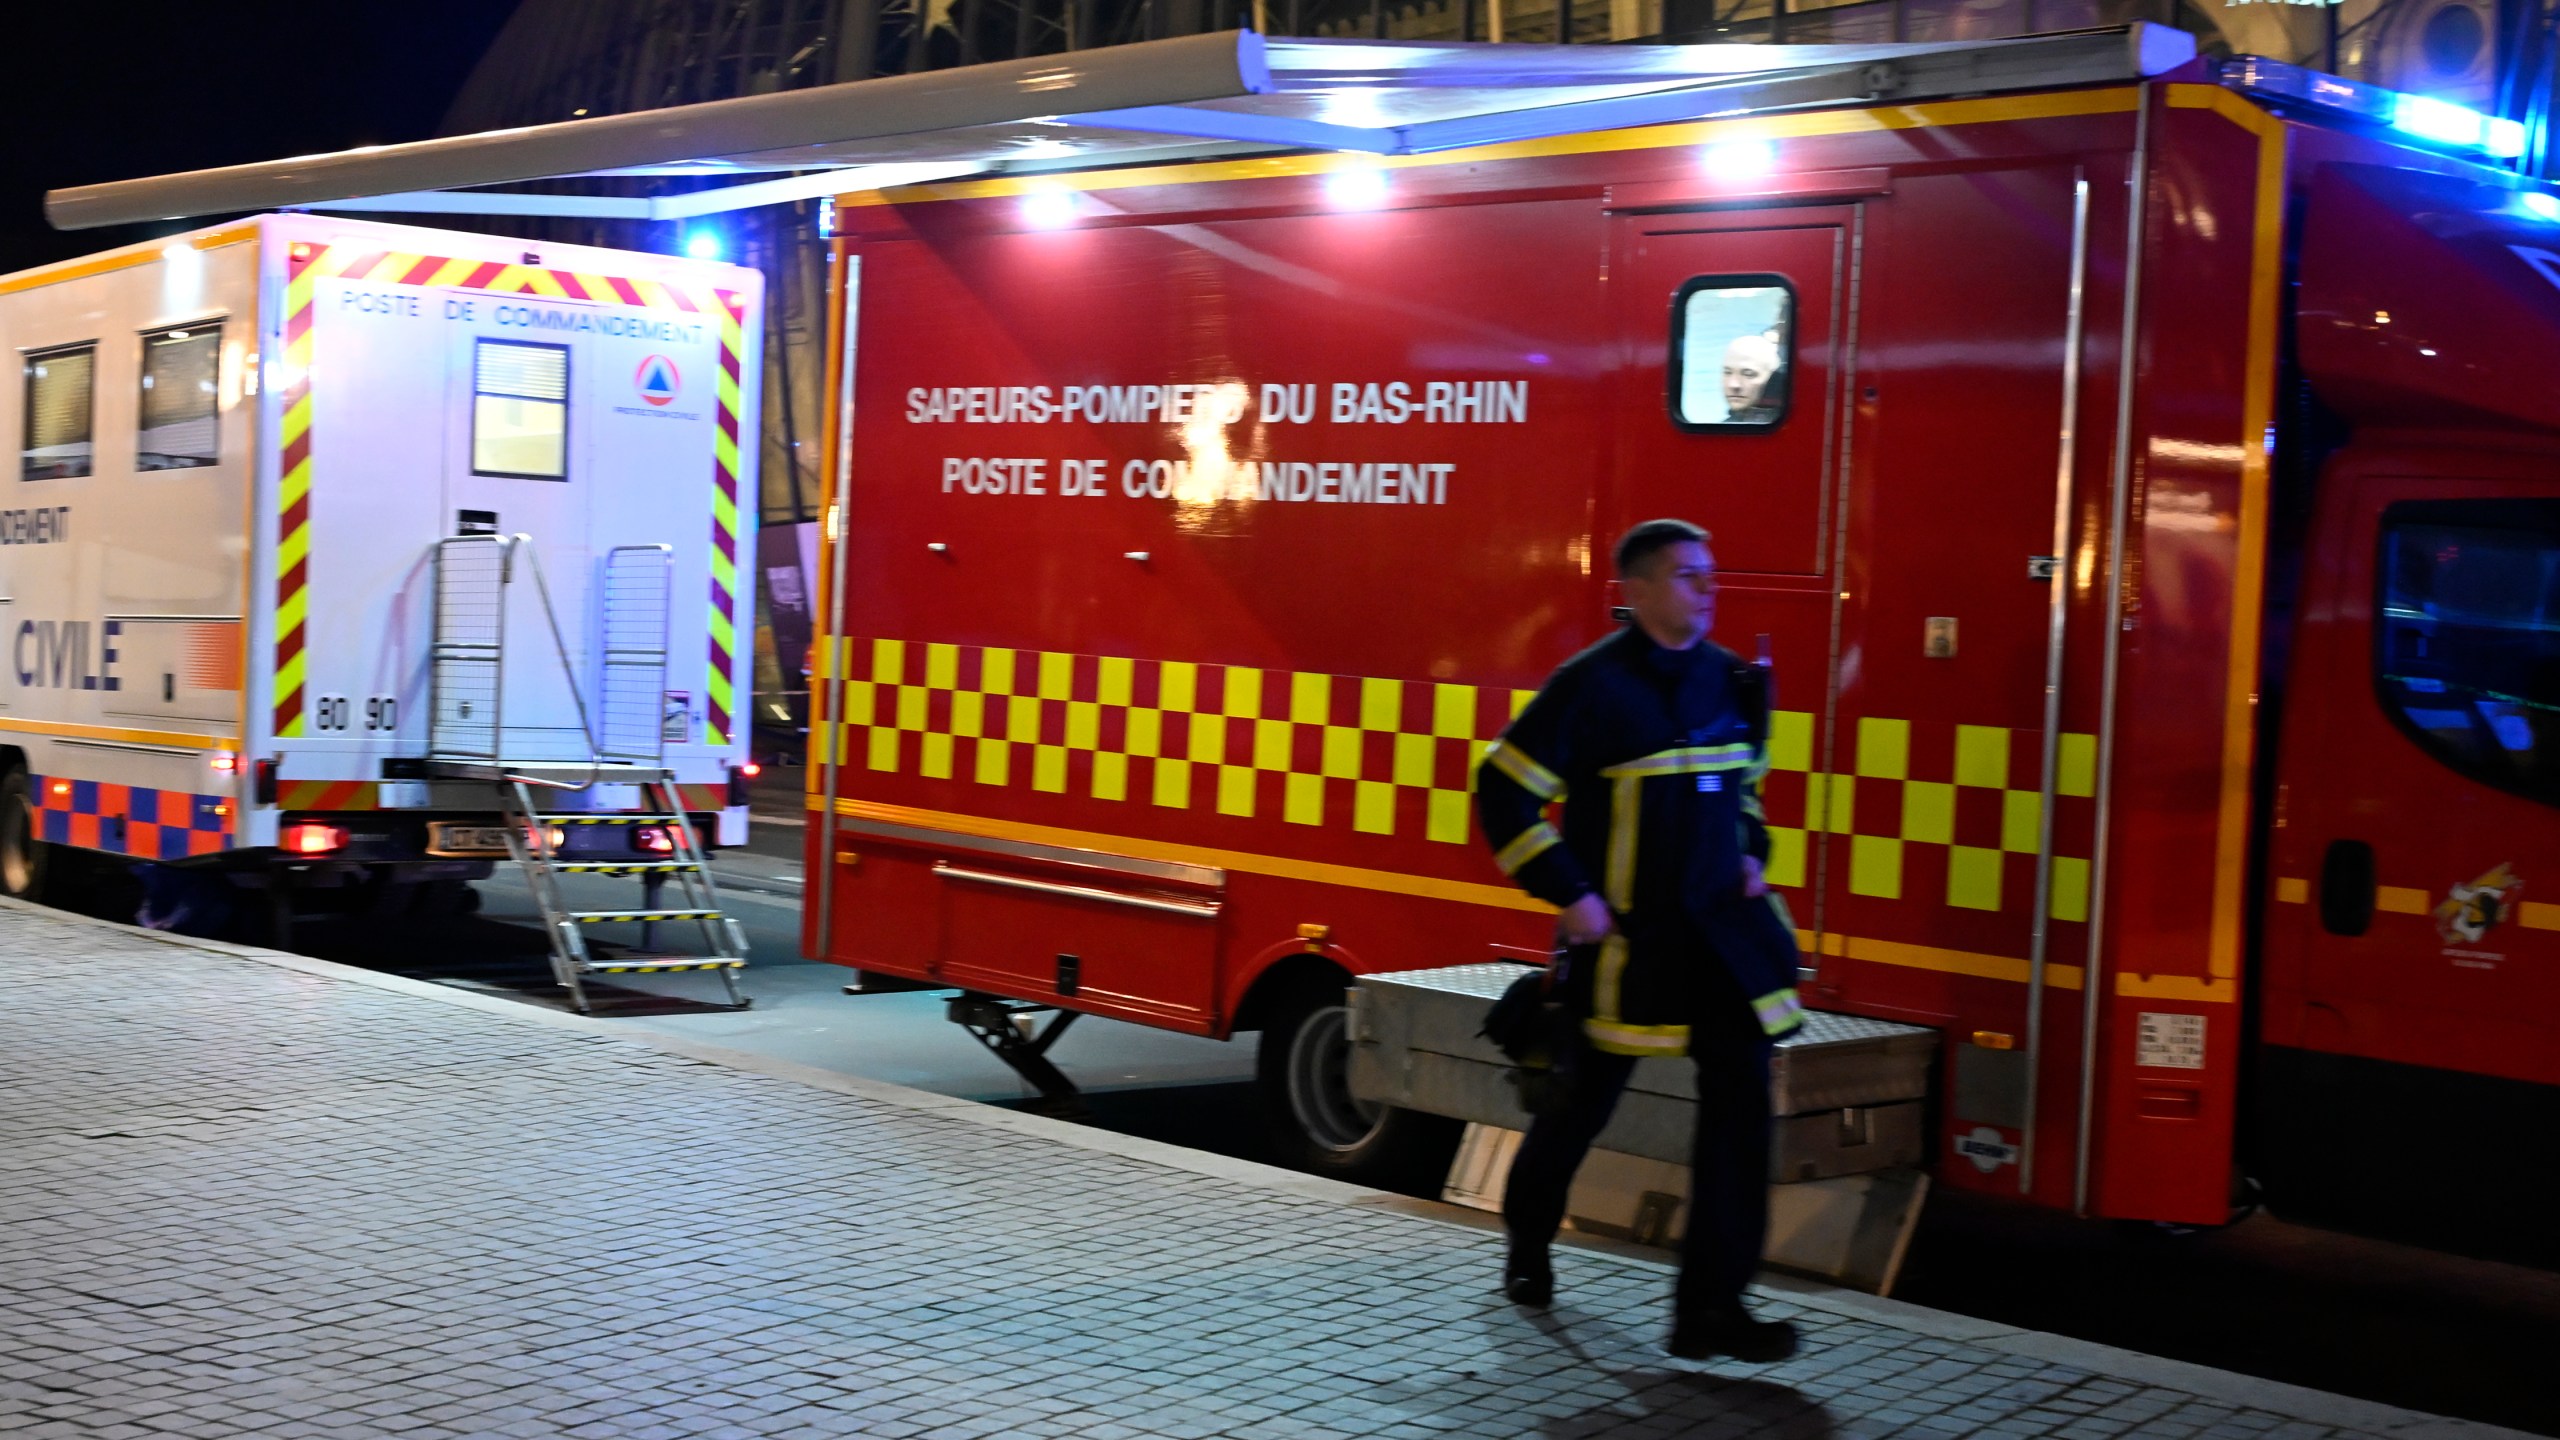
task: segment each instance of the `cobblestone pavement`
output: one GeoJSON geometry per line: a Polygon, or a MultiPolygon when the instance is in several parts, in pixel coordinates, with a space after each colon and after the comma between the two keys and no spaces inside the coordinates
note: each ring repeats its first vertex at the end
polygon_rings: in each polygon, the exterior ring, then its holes
{"type": "Polygon", "coordinates": [[[1804,1292],[1762,1306],[1805,1327],[1806,1353],[1782,1367],[1686,1366],[1659,1353],[1666,1274],[1645,1261],[1580,1251],[1560,1256],[1563,1301],[1549,1317],[1515,1311],[1491,1293],[1497,1250],[1484,1232],[1238,1171],[1225,1177],[1096,1147],[1015,1115],[997,1123],[888,1092],[849,1093],[693,1059],[603,1033],[606,1025],[507,1014],[402,986],[193,948],[12,906],[0,921],[0,1433],[22,1438],[883,1436],[1270,1437],[2216,1436],[2483,1433],[2414,1416],[2353,1430],[1857,1317],[1804,1292]]]}

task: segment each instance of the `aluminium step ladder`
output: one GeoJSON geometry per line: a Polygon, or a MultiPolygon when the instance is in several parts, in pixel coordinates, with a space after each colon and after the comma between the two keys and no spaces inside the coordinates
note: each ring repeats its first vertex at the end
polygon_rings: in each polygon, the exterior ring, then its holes
{"type": "Polygon", "coordinates": [[[602,640],[598,698],[604,730],[600,737],[529,535],[451,537],[436,544],[431,720],[427,769],[434,778],[489,783],[497,790],[507,846],[540,910],[555,977],[581,1014],[591,1012],[584,981],[591,976],[716,971],[732,1008],[748,1008],[736,979],[749,951],[743,927],[724,912],[674,771],[665,765],[661,699],[666,670],[672,551],[667,545],[618,546],[603,559],[598,593],[602,640]],[[577,723],[508,723],[507,592],[521,574],[527,576],[577,723]],[[560,882],[573,874],[639,878],[644,896],[637,908],[578,909],[560,882]],[[653,858],[607,854],[565,843],[573,827],[654,828],[666,841],[653,858]],[[639,810],[547,809],[536,794],[587,793],[602,783],[638,787],[639,810]],[[588,926],[635,922],[641,930],[639,951],[601,955],[587,941],[588,926]],[[654,944],[661,924],[695,925],[701,945],[697,953],[660,952],[654,944]],[[676,882],[678,903],[662,903],[668,880],[676,882]]]}
{"type": "Polygon", "coordinates": [[[735,974],[746,965],[747,942],[741,925],[725,913],[672,774],[661,768],[639,780],[645,812],[542,812],[535,803],[535,790],[546,783],[517,773],[504,779],[510,855],[526,876],[550,941],[554,974],[580,1013],[590,1013],[583,980],[589,976],[717,971],[732,1008],[746,1009],[753,1003],[740,993],[735,974]],[[565,831],[583,826],[653,827],[670,840],[664,860],[564,857],[565,831]],[[562,875],[638,876],[645,888],[642,906],[630,909],[575,909],[558,883],[562,875]],[[642,929],[641,950],[599,958],[587,945],[586,926],[636,922],[642,929]],[[654,949],[656,927],[664,922],[696,925],[702,948],[698,953],[663,953],[654,949]],[[676,881],[677,903],[661,903],[669,879],[676,881]]]}

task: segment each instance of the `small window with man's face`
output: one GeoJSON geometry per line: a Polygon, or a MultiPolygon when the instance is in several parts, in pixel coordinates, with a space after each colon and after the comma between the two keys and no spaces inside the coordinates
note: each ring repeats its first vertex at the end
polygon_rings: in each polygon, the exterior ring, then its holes
{"type": "Polygon", "coordinates": [[[1768,429],[1778,424],[1786,414],[1792,366],[1793,293],[1783,280],[1773,276],[1695,278],[1683,285],[1673,301],[1669,387],[1673,418],[1679,429],[1693,431],[1768,429]]]}

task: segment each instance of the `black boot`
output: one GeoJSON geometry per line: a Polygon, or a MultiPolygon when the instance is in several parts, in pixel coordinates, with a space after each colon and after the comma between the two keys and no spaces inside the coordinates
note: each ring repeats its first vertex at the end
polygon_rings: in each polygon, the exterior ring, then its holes
{"type": "Polygon", "coordinates": [[[1508,1252],[1504,1269],[1503,1292],[1513,1303],[1534,1308],[1544,1308],[1551,1304],[1553,1293],[1553,1275],[1549,1256],[1544,1247],[1528,1248],[1515,1245],[1508,1252]]]}
{"type": "Polygon", "coordinates": [[[1677,1358],[1701,1360],[1723,1355],[1747,1363],[1771,1363],[1792,1357],[1797,1351],[1797,1333],[1793,1324],[1782,1321],[1756,1321],[1739,1307],[1704,1317],[1678,1317],[1667,1348],[1677,1358]]]}

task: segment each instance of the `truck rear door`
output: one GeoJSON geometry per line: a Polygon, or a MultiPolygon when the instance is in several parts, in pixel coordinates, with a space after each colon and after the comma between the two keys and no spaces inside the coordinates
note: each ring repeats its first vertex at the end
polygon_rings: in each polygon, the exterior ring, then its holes
{"type": "MultiPolygon", "coordinates": [[[[585,393],[595,386],[587,333],[566,322],[593,308],[554,298],[454,291],[436,296],[445,319],[448,436],[442,475],[446,534],[528,535],[550,592],[552,617],[545,619],[541,590],[523,573],[506,586],[504,722],[509,759],[584,759],[586,748],[575,689],[587,668],[590,452],[594,410],[585,393]],[[567,664],[550,640],[554,621],[567,648],[567,664]]],[[[497,563],[494,548],[484,554],[448,554],[448,579],[469,585],[468,570],[497,563]]]]}
{"type": "MultiPolygon", "coordinates": [[[[1723,585],[1716,640],[1753,659],[1764,636],[1784,679],[1772,759],[1793,784],[1816,750],[1810,723],[1828,676],[1831,526],[1845,294],[1850,290],[1850,211],[1838,207],[1631,215],[1620,218],[1612,291],[1625,353],[1620,359],[1619,462],[1596,531],[1604,540],[1657,515],[1688,518],[1710,529],[1723,585]]],[[[1804,828],[1789,826],[1776,833],[1770,878],[1788,888],[1809,883],[1804,828]]]]}

